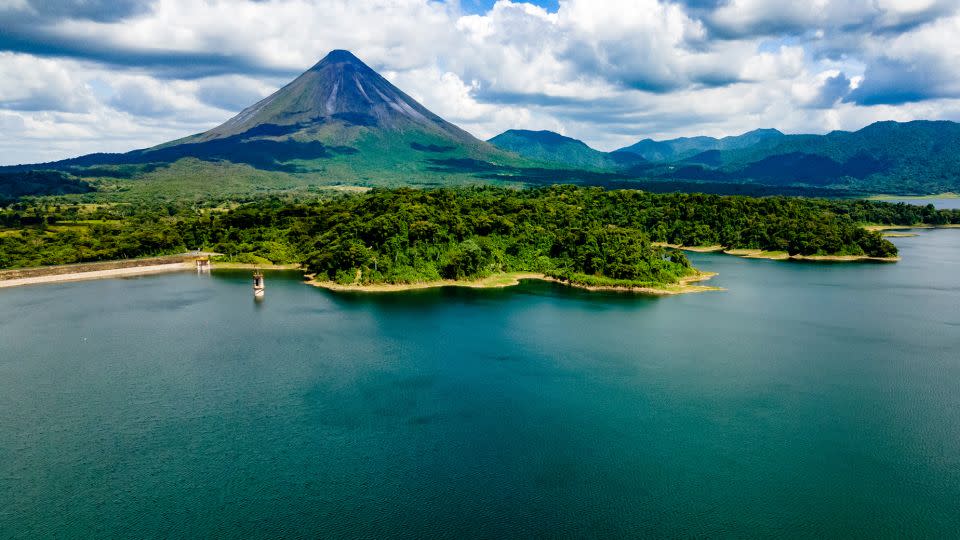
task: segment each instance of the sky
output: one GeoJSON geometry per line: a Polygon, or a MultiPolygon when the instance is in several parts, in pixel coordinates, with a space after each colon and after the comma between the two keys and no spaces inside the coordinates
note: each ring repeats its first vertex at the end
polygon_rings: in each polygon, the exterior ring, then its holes
{"type": "Polygon", "coordinates": [[[535,2],[473,0],[0,0],[0,164],[43,162],[95,152],[121,152],[154,145],[214,127],[288,82],[334,49],[348,49],[431,110],[485,140],[507,129],[547,129],[577,138],[601,150],[612,150],[646,138],[737,134],[758,128],[776,128],[789,133],[823,133],[838,129],[855,130],[879,120],[960,119],[960,0],[539,0],[535,2]]]}

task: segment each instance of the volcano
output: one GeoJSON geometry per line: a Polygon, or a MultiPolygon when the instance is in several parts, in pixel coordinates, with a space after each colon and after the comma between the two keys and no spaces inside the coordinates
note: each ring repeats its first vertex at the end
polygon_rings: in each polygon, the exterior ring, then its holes
{"type": "Polygon", "coordinates": [[[349,51],[335,49],[310,69],[276,92],[209,131],[126,155],[135,160],[168,161],[190,157],[205,160],[220,160],[249,165],[257,169],[306,174],[331,173],[348,181],[351,175],[370,180],[372,176],[424,173],[451,160],[495,160],[509,158],[506,154],[440,117],[392,84],[349,51]]]}
{"type": "Polygon", "coordinates": [[[474,145],[479,141],[465,131],[436,115],[388,81],[347,50],[335,50],[306,72],[273,94],[243,111],[220,126],[194,138],[200,141],[211,140],[253,132],[266,126],[297,128],[296,132],[306,134],[323,132],[328,125],[365,127],[394,133],[421,132],[461,143],[474,145]]]}
{"type": "Polygon", "coordinates": [[[125,183],[121,189],[137,190],[136,179],[175,179],[181,188],[193,179],[208,192],[215,190],[217,181],[232,183],[231,193],[250,192],[240,184],[267,182],[271,185],[252,185],[251,189],[342,183],[362,185],[440,184],[475,179],[475,175],[522,162],[520,157],[499,149],[438,116],[384,78],[347,50],[335,50],[287,85],[211,130],[150,148],[119,154],[94,154],[52,163],[9,167],[5,170],[60,170],[91,181],[95,186],[109,181],[125,183]]]}

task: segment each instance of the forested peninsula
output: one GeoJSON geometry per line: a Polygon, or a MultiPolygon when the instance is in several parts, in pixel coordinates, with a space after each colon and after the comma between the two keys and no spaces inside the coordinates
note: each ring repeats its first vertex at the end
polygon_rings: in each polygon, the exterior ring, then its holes
{"type": "Polygon", "coordinates": [[[872,201],[672,194],[564,186],[520,190],[489,187],[445,189],[377,189],[365,193],[328,195],[313,201],[273,198],[209,208],[171,205],[149,208],[126,205],[86,205],[20,202],[0,211],[0,269],[154,256],[198,249],[220,253],[222,260],[255,264],[298,264],[318,281],[347,286],[476,281],[507,273],[534,273],[567,283],[592,287],[656,288],[688,282],[700,275],[681,251],[666,246],[718,246],[728,250],[757,250],[805,256],[841,256],[886,259],[897,256],[896,247],[879,233],[865,229],[864,224],[897,225],[943,225],[960,223],[960,212],[872,201]]]}

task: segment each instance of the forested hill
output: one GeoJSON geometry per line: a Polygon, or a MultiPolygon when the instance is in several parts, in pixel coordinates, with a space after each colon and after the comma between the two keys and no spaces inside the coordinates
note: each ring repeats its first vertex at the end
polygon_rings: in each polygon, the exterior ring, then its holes
{"type": "Polygon", "coordinates": [[[740,135],[717,138],[704,136],[684,137],[659,141],[651,139],[645,139],[616,152],[639,155],[648,161],[657,162],[674,162],[689,158],[708,151],[733,150],[750,147],[765,141],[775,140],[785,135],[776,129],[758,129],[740,135]]]}
{"type": "Polygon", "coordinates": [[[515,153],[530,159],[554,163],[569,167],[588,169],[620,169],[644,163],[646,160],[635,153],[619,152],[608,153],[593,149],[582,141],[548,131],[509,130],[488,140],[488,142],[501,149],[515,153]]]}
{"type": "Polygon", "coordinates": [[[58,171],[27,171],[29,172],[5,173],[0,172],[0,205],[5,205],[24,197],[86,193],[95,190],[92,186],[69,175],[58,171]]]}
{"type": "Polygon", "coordinates": [[[736,196],[665,194],[558,186],[527,190],[480,188],[421,190],[380,190],[307,204],[267,200],[223,212],[203,211],[187,206],[141,210],[125,205],[93,207],[33,207],[21,204],[0,213],[0,268],[61,264],[175,253],[198,248],[219,252],[233,260],[252,263],[297,263],[332,280],[351,282],[360,273],[365,282],[416,282],[447,278],[473,278],[501,271],[533,271],[581,282],[668,283],[691,271],[683,255],[660,247],[654,243],[725,246],[812,255],[866,255],[885,258],[897,254],[893,244],[859,225],[868,222],[906,225],[960,223],[960,212],[868,201],[838,201],[774,197],[761,199],[736,196]]]}
{"type": "Polygon", "coordinates": [[[748,133],[721,146],[716,138],[705,141],[695,138],[661,142],[644,141],[621,151],[633,151],[649,159],[660,155],[653,165],[634,173],[667,181],[688,180],[719,183],[752,183],[770,186],[805,186],[863,193],[934,194],[960,190],[960,124],[947,121],[918,121],[903,123],[888,121],[875,123],[855,132],[836,131],[825,135],[786,135],[767,131],[746,144],[748,133]],[[694,149],[707,148],[697,153],[694,149]]]}

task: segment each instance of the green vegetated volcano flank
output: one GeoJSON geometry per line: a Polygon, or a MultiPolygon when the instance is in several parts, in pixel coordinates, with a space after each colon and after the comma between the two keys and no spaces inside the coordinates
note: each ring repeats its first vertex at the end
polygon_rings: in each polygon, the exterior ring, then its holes
{"type": "Polygon", "coordinates": [[[521,158],[478,139],[428,110],[350,53],[335,50],[316,65],[279,90],[212,130],[146,149],[120,154],[94,154],[52,163],[0,168],[0,172],[12,177],[33,170],[54,170],[70,174],[72,179],[97,189],[107,198],[116,193],[156,196],[163,195],[163,183],[171,185],[168,195],[180,197],[202,194],[240,196],[265,191],[284,191],[314,185],[346,184],[371,186],[452,184],[481,181],[475,173],[505,170],[527,163],[521,158]],[[218,173],[225,181],[199,185],[185,176],[211,176],[218,173]]]}

